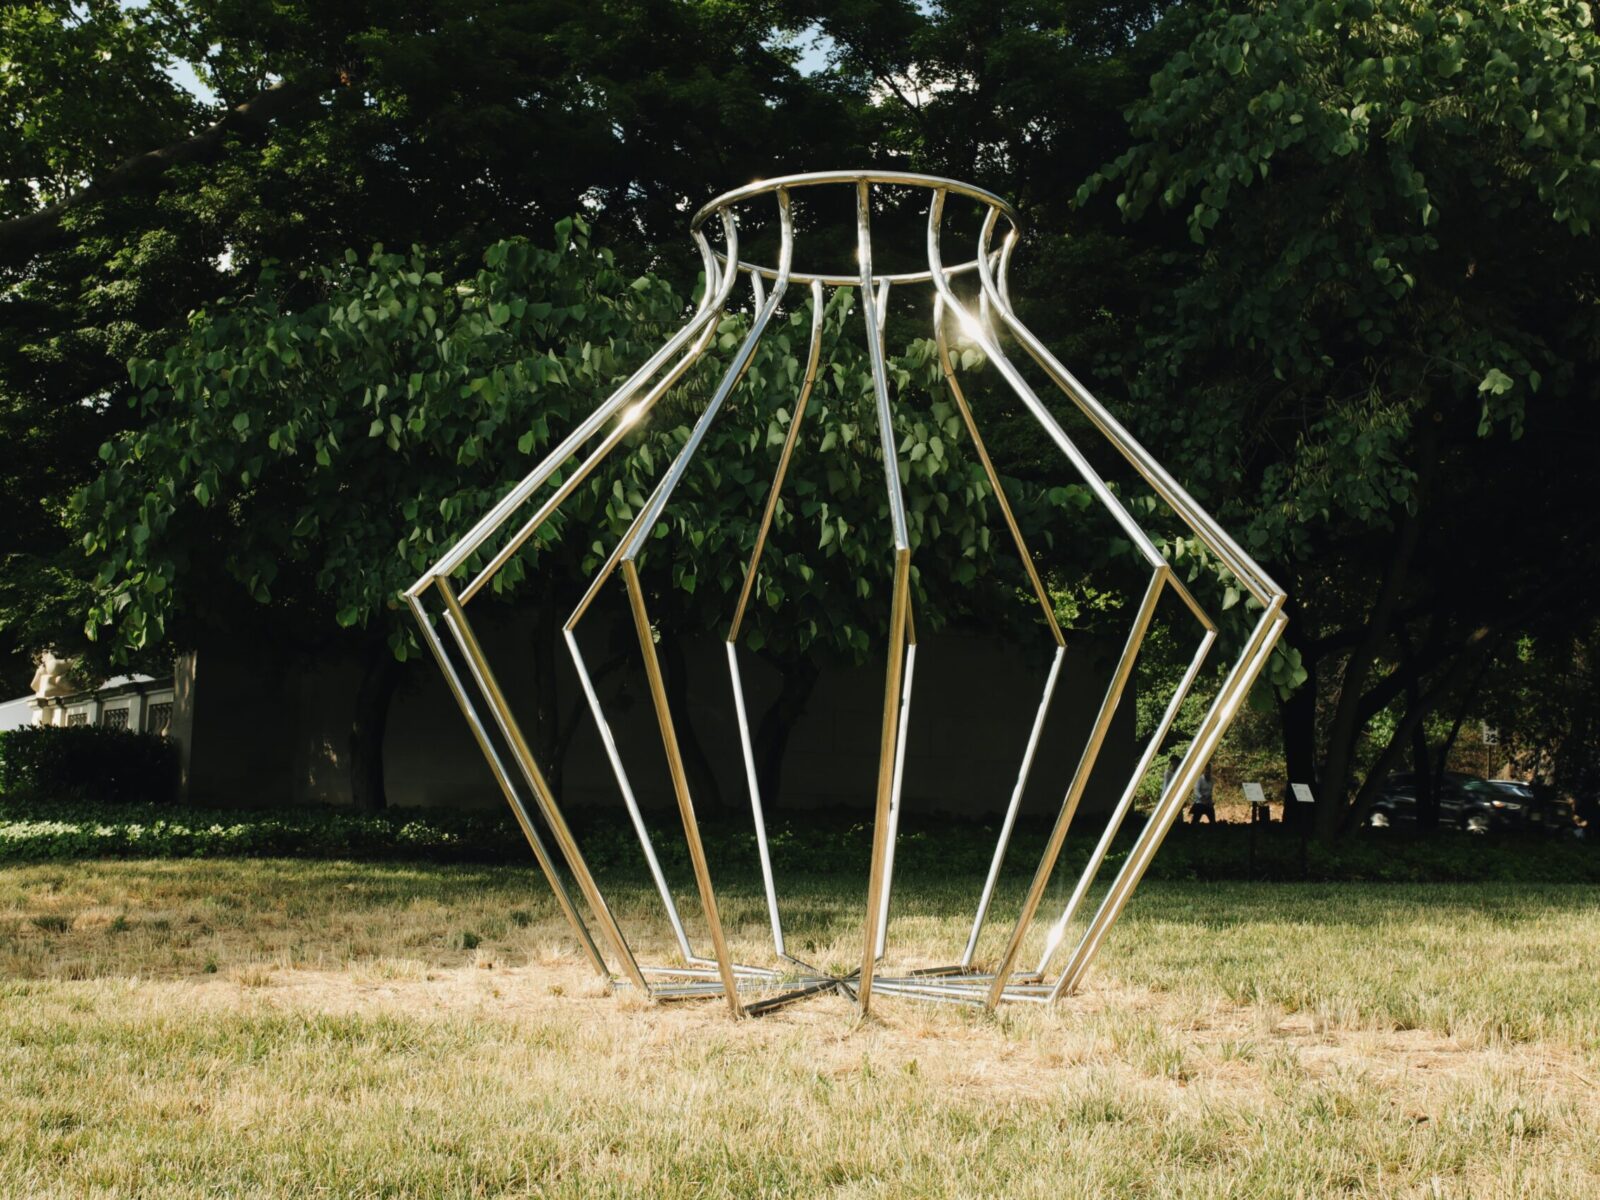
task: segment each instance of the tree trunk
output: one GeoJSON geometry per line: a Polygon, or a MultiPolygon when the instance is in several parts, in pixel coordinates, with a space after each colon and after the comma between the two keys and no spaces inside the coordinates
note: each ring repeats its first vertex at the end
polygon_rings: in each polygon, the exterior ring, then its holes
{"type": "Polygon", "coordinates": [[[1410,703],[1389,742],[1378,756],[1345,816],[1345,827],[1353,826],[1364,817],[1377,793],[1380,783],[1401,759],[1402,750],[1408,745],[1414,729],[1467,679],[1469,673],[1492,648],[1491,639],[1496,633],[1488,627],[1479,627],[1463,640],[1452,659],[1432,687],[1421,693],[1415,703],[1410,703]]]}
{"type": "MultiPolygon", "coordinates": [[[[1419,832],[1434,832],[1439,824],[1439,790],[1434,772],[1431,767],[1425,722],[1419,719],[1413,726],[1410,736],[1414,779],[1416,824],[1419,832]]],[[[1422,703],[1418,661],[1408,632],[1402,627],[1400,642],[1404,654],[1398,669],[1404,672],[1404,690],[1408,711],[1420,707],[1422,703]]]]}
{"type": "Polygon", "coordinates": [[[1457,707],[1457,712],[1449,733],[1441,745],[1434,770],[1436,777],[1442,779],[1447,768],[1448,760],[1461,731],[1470,705],[1487,670],[1491,660],[1486,657],[1472,683],[1463,694],[1457,707]]]}
{"type": "Polygon", "coordinates": [[[354,808],[365,811],[377,811],[387,808],[383,754],[385,735],[392,700],[399,682],[400,664],[384,638],[378,637],[367,641],[362,654],[362,677],[357,693],[356,708],[349,735],[351,763],[351,795],[354,808]]]}
{"type": "Polygon", "coordinates": [[[1289,787],[1292,782],[1303,782],[1311,786],[1316,795],[1317,769],[1316,721],[1318,700],[1318,667],[1315,659],[1303,656],[1302,665],[1307,672],[1307,678],[1288,698],[1277,701],[1286,773],[1283,800],[1284,823],[1294,828],[1311,820],[1313,815],[1307,806],[1297,803],[1289,787]]]}
{"type": "Polygon", "coordinates": [[[804,714],[821,672],[815,662],[808,656],[782,666],[782,686],[779,696],[763,716],[754,737],[753,748],[757,766],[757,780],[765,810],[770,813],[777,808],[783,761],[793,727],[804,714]]]}
{"type": "MultiPolygon", "coordinates": [[[[1357,744],[1370,718],[1362,710],[1369,679],[1383,647],[1393,632],[1406,590],[1413,557],[1419,542],[1437,454],[1437,436],[1431,410],[1420,413],[1416,464],[1415,509],[1401,514],[1381,585],[1366,623],[1366,635],[1350,654],[1340,678],[1338,697],[1330,727],[1316,812],[1318,838],[1332,840],[1351,817],[1350,796],[1357,744]]],[[[1363,795],[1372,789],[1362,786],[1363,795]]]]}
{"type": "Polygon", "coordinates": [[[1326,841],[1335,837],[1349,813],[1349,800],[1357,746],[1366,723],[1361,717],[1361,703],[1382,646],[1390,634],[1411,559],[1420,538],[1421,522],[1416,513],[1403,515],[1382,586],[1367,621],[1367,636],[1351,653],[1340,674],[1337,701],[1328,734],[1327,749],[1316,811],[1318,837],[1326,841]]]}
{"type": "MultiPolygon", "coordinates": [[[[1418,721],[1411,732],[1411,747],[1416,793],[1416,816],[1418,831],[1431,832],[1437,829],[1439,823],[1438,782],[1431,767],[1429,750],[1424,722],[1418,721]]],[[[1408,705],[1418,705],[1421,701],[1414,687],[1409,689],[1408,705]]]]}

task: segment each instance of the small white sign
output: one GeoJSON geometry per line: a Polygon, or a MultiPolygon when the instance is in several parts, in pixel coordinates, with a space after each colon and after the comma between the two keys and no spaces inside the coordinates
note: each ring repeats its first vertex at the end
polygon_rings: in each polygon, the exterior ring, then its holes
{"type": "Polygon", "coordinates": [[[1296,801],[1303,804],[1314,804],[1315,801],[1309,785],[1302,783],[1291,783],[1290,787],[1296,801]]]}
{"type": "Polygon", "coordinates": [[[1262,785],[1258,782],[1244,782],[1241,787],[1248,802],[1254,804],[1267,804],[1262,785]]]}
{"type": "Polygon", "coordinates": [[[1484,746],[1491,747],[1498,746],[1499,742],[1499,733],[1497,727],[1489,726],[1486,722],[1481,724],[1481,739],[1484,746]]]}

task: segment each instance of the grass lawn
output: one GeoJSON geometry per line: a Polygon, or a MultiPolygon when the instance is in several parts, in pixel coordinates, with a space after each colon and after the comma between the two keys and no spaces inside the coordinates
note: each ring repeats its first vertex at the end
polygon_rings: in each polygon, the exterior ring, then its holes
{"type": "MultiPolygon", "coordinates": [[[[1597,1196],[1600,1182],[1600,893],[1573,885],[1148,884],[1132,904],[1081,994],[1056,1009],[1010,1008],[995,1016],[881,996],[864,1024],[836,997],[735,1024],[718,1003],[646,1007],[630,996],[603,996],[531,869],[269,860],[58,862],[0,868],[0,1196],[1043,1196],[1597,1196]]],[[[893,938],[905,962],[938,961],[960,947],[973,879],[905,878],[893,938]]],[[[787,915],[797,953],[841,964],[859,953],[859,894],[805,880],[790,888],[787,915]]],[[[736,944],[756,962],[766,928],[757,887],[730,886],[723,905],[736,944]]],[[[619,917],[632,932],[649,914],[646,892],[622,884],[619,917]]],[[[666,962],[660,932],[637,940],[666,962]]]]}

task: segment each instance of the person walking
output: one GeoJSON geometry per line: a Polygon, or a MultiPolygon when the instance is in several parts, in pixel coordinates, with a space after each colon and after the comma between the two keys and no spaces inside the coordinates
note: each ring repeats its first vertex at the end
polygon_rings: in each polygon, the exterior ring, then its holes
{"type": "Polygon", "coordinates": [[[1215,825],[1216,817],[1213,799],[1212,767],[1208,762],[1202,774],[1195,782],[1191,806],[1191,823],[1199,823],[1204,819],[1215,825]]]}

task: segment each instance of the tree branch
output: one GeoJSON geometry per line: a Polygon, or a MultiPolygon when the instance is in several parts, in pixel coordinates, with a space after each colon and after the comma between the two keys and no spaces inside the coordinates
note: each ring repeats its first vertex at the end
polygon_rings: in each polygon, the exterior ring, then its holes
{"type": "Polygon", "coordinates": [[[220,155],[230,137],[253,139],[263,136],[273,122],[305,106],[323,92],[339,84],[342,76],[331,70],[326,74],[281,81],[227,112],[220,119],[192,136],[128,158],[82,189],[32,213],[0,222],[0,266],[17,266],[51,248],[59,238],[64,219],[79,208],[156,183],[173,166],[193,162],[208,161],[220,155]]]}

